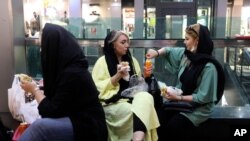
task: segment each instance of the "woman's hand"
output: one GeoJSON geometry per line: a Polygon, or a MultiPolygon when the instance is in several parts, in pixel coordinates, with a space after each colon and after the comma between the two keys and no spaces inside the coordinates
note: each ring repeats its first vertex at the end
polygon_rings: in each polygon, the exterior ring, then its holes
{"type": "Polygon", "coordinates": [[[123,66],[119,64],[118,66],[117,64],[117,73],[122,77],[127,76],[129,74],[130,68],[129,66],[123,66]]]}
{"type": "Polygon", "coordinates": [[[153,49],[149,49],[147,52],[146,57],[147,59],[151,59],[157,57],[158,56],[158,52],[157,51],[153,49]]]}
{"type": "Polygon", "coordinates": [[[39,88],[35,82],[34,81],[30,82],[26,81],[21,81],[21,85],[20,83],[21,88],[25,91],[25,94],[27,97],[28,93],[32,93],[32,94],[38,103],[40,103],[45,97],[44,93],[42,92],[44,91],[39,90],[39,88]]]}
{"type": "Polygon", "coordinates": [[[182,100],[182,96],[181,96],[183,92],[182,91],[181,89],[178,89],[171,86],[169,86],[168,88],[167,86],[166,93],[164,96],[166,99],[174,101],[178,101],[182,100]]]}
{"type": "Polygon", "coordinates": [[[20,85],[23,90],[27,93],[34,93],[35,89],[36,91],[37,85],[33,80],[32,82],[26,81],[21,80],[21,84],[20,85]]]}
{"type": "Polygon", "coordinates": [[[165,98],[171,101],[180,101],[181,97],[180,95],[177,95],[170,93],[167,92],[164,96],[165,98]]]}
{"type": "Polygon", "coordinates": [[[129,73],[130,69],[129,66],[125,66],[118,64],[117,67],[117,73],[113,76],[111,78],[111,82],[113,85],[117,85],[119,81],[121,78],[126,78],[124,79],[128,81],[129,79],[129,73]]]}

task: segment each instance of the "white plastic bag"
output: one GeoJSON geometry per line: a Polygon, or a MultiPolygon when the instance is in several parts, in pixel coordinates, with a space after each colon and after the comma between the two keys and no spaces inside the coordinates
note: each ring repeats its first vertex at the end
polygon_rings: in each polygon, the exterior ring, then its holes
{"type": "Polygon", "coordinates": [[[148,86],[143,77],[135,75],[132,75],[129,81],[129,88],[126,89],[121,92],[121,96],[132,98],[136,94],[139,92],[146,92],[148,90],[148,86]]]}
{"type": "Polygon", "coordinates": [[[15,75],[14,78],[12,85],[12,87],[8,89],[8,103],[9,109],[14,119],[18,120],[19,121],[24,121],[30,124],[36,120],[36,119],[41,118],[38,112],[38,108],[37,110],[38,104],[36,100],[35,100],[25,103],[25,101],[24,90],[20,87],[20,83],[19,79],[17,75],[15,75]]]}

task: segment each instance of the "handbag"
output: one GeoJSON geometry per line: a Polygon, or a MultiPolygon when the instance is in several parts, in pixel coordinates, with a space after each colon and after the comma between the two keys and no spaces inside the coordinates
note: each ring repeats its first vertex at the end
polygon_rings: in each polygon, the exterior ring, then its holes
{"type": "Polygon", "coordinates": [[[190,113],[193,112],[194,107],[190,102],[176,101],[165,101],[163,104],[163,109],[166,111],[173,111],[186,112],[190,113]]]}
{"type": "Polygon", "coordinates": [[[153,74],[149,77],[146,77],[145,80],[148,85],[148,91],[153,97],[154,101],[154,105],[156,110],[162,107],[163,101],[163,97],[162,99],[160,87],[158,83],[158,81],[154,75],[153,74]]]}
{"type": "Polygon", "coordinates": [[[20,123],[18,127],[16,129],[13,135],[12,140],[14,141],[18,141],[23,133],[29,126],[31,124],[25,123],[27,122],[23,122],[21,123],[20,123]]]}

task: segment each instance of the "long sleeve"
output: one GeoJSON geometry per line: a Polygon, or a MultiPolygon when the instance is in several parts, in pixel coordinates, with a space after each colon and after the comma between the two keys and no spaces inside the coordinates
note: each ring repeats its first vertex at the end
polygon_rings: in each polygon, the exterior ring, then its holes
{"type": "Polygon", "coordinates": [[[185,50],[185,48],[176,48],[178,47],[174,48],[166,47],[165,49],[166,55],[163,57],[166,59],[166,63],[165,65],[168,71],[169,71],[174,74],[179,71],[179,67],[185,50]]]}
{"type": "Polygon", "coordinates": [[[102,100],[108,99],[112,97],[114,95],[119,91],[120,85],[118,84],[114,86],[111,82],[111,77],[109,73],[106,61],[104,56],[103,56],[99,58],[95,64],[92,71],[92,76],[95,83],[99,92],[99,99],[102,100]]]}
{"type": "Polygon", "coordinates": [[[218,80],[217,72],[215,66],[211,63],[207,63],[201,74],[202,78],[201,76],[199,80],[198,79],[198,84],[199,84],[195,91],[192,95],[193,95],[193,101],[200,103],[208,103],[214,101],[218,100],[217,99],[216,94],[217,96],[217,78],[218,80]]]}
{"type": "Polygon", "coordinates": [[[56,88],[53,97],[47,97],[42,100],[38,107],[40,113],[42,117],[59,117],[70,116],[75,113],[78,112],[80,113],[84,111],[86,112],[88,111],[87,109],[99,101],[95,98],[97,98],[98,92],[94,86],[95,86],[93,81],[89,72],[85,70],[81,70],[79,71],[65,72],[61,77],[61,81],[56,84],[55,83],[56,88]]]}
{"type": "MultiPolygon", "coordinates": [[[[114,86],[111,82],[111,77],[109,73],[106,61],[104,56],[103,56],[98,59],[93,68],[92,75],[94,81],[96,85],[99,92],[100,92],[99,97],[100,100],[103,100],[111,98],[114,95],[119,91],[120,86],[119,84],[115,85],[114,86]]],[[[134,64],[136,71],[136,73],[139,75],[141,75],[141,73],[139,65],[136,59],[134,57],[133,59],[134,64]]]]}
{"type": "Polygon", "coordinates": [[[201,77],[198,79],[198,83],[196,84],[199,84],[192,95],[193,97],[193,101],[200,103],[208,103],[203,106],[201,106],[195,109],[196,110],[192,113],[181,113],[184,115],[192,121],[195,126],[197,126],[201,123],[205,121],[211,114],[215,105],[215,103],[211,101],[216,101],[217,99],[217,75],[218,75],[215,67],[212,63],[208,63],[205,67],[201,73],[201,77]]]}

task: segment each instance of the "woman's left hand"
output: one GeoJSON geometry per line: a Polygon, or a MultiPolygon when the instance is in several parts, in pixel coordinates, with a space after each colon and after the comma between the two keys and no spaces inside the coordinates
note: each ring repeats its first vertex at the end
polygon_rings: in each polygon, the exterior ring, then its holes
{"type": "Polygon", "coordinates": [[[180,100],[179,99],[180,96],[178,95],[172,94],[167,92],[167,95],[166,93],[164,97],[169,100],[174,101],[180,100]]]}
{"type": "Polygon", "coordinates": [[[153,49],[149,49],[147,52],[146,57],[147,59],[151,59],[157,57],[158,55],[157,51],[153,49]]]}
{"type": "Polygon", "coordinates": [[[25,81],[21,81],[21,84],[20,85],[23,90],[27,93],[30,93],[28,92],[33,93],[34,92],[37,86],[36,83],[32,82],[25,81]]]}
{"type": "Polygon", "coordinates": [[[164,96],[166,99],[176,101],[180,99],[179,97],[181,96],[178,94],[178,90],[177,92],[173,87],[169,86],[168,88],[167,86],[167,91],[165,95],[164,96]]]}

